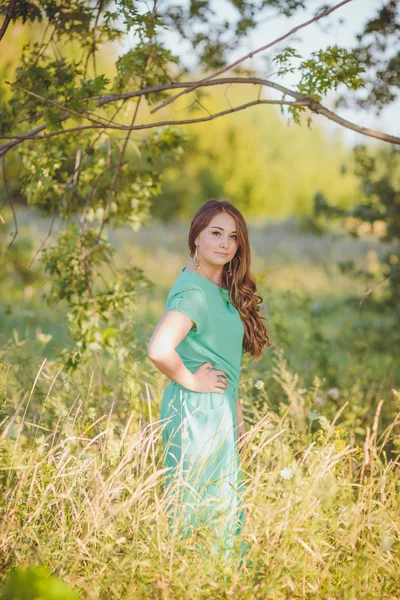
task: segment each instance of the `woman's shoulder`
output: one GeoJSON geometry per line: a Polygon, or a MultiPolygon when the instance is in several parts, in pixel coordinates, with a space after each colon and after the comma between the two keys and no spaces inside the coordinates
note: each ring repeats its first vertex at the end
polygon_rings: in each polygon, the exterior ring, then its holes
{"type": "Polygon", "coordinates": [[[182,268],[175,281],[171,287],[169,291],[168,298],[173,296],[179,293],[188,293],[192,292],[191,296],[197,296],[202,297],[206,295],[205,289],[202,283],[200,278],[194,277],[192,276],[193,272],[189,271],[184,271],[182,268]]]}

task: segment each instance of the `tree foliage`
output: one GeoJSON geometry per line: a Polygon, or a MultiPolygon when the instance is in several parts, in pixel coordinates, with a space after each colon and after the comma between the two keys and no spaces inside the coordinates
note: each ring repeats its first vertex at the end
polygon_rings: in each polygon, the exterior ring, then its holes
{"type": "Polygon", "coordinates": [[[398,347],[400,326],[400,158],[400,150],[394,147],[385,147],[378,150],[370,149],[363,145],[358,145],[354,151],[354,170],[359,182],[360,201],[349,210],[334,204],[321,193],[314,196],[314,225],[323,230],[327,219],[341,221],[349,234],[355,237],[368,235],[376,237],[388,247],[381,260],[377,260],[372,270],[367,264],[363,269],[352,260],[339,263],[340,270],[345,273],[363,280],[367,286],[366,291],[360,300],[359,305],[379,286],[384,284],[385,288],[380,297],[374,300],[382,311],[389,310],[393,320],[386,334],[396,340],[392,347],[398,347]]]}
{"type": "MultiPolygon", "coordinates": [[[[184,150],[188,137],[173,125],[200,118],[176,117],[169,107],[166,120],[152,114],[176,92],[192,90],[183,50],[193,50],[198,73],[210,73],[214,69],[228,69],[230,53],[263,16],[270,14],[301,15],[306,5],[303,1],[270,0],[228,1],[234,16],[229,19],[217,12],[212,0],[191,0],[182,6],[169,1],[148,4],[131,0],[70,0],[23,0],[16,3],[0,0],[0,15],[4,16],[0,45],[8,42],[13,21],[40,30],[41,36],[24,47],[11,81],[1,88],[0,128],[4,197],[10,203],[13,229],[10,246],[19,231],[12,194],[7,185],[7,157],[17,155],[20,193],[26,202],[54,220],[59,218],[65,227],[57,241],[41,253],[45,268],[52,276],[53,288],[47,299],[52,302],[67,301],[70,331],[77,346],[65,356],[67,367],[72,369],[93,357],[98,361],[105,350],[117,358],[126,373],[135,371],[126,347],[134,340],[115,335],[115,329],[129,331],[129,315],[140,289],[150,285],[142,271],[134,266],[119,272],[112,261],[112,249],[107,240],[107,228],[129,224],[135,232],[149,219],[152,201],[161,193],[162,184],[157,161],[178,159],[184,150]],[[112,73],[101,72],[101,58],[115,42],[127,40],[132,44],[118,56],[112,73]],[[174,51],[168,48],[166,30],[179,41],[174,51]],[[111,275],[107,281],[102,281],[102,271],[107,264],[111,275]]],[[[384,50],[379,40],[384,34],[387,45],[397,32],[397,4],[392,0],[360,32],[358,49],[349,51],[337,45],[316,51],[306,59],[290,46],[274,56],[282,74],[295,70],[299,78],[297,87],[293,91],[268,79],[255,78],[245,64],[236,65],[231,83],[239,81],[281,92],[281,98],[273,101],[282,107],[287,106],[288,113],[298,124],[300,111],[313,111],[335,119],[335,115],[321,104],[329,91],[336,90],[342,103],[356,101],[365,106],[373,102],[382,107],[395,99],[399,83],[395,75],[397,58],[393,55],[386,68],[380,63],[384,50]],[[368,98],[357,99],[359,89],[368,91],[368,98]]],[[[257,100],[238,107],[228,107],[225,113],[255,104],[272,102],[259,93],[257,100]]],[[[205,86],[191,92],[197,106],[202,105],[205,86]]],[[[222,85],[230,81],[210,77],[203,85],[222,85]]],[[[332,8],[314,18],[324,18],[332,8]]]]}

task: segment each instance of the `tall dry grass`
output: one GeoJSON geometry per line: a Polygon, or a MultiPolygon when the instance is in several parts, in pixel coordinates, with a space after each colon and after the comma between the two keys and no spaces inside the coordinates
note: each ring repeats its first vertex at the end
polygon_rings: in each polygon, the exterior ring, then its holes
{"type": "MultiPolygon", "coordinates": [[[[0,553],[2,582],[13,567],[43,564],[64,580],[85,599],[186,598],[311,598],[326,599],[398,598],[400,593],[400,544],[399,461],[386,455],[386,444],[398,431],[400,411],[391,425],[380,432],[381,401],[372,417],[363,446],[357,446],[351,434],[337,425],[348,404],[344,403],[333,419],[321,418],[317,424],[307,401],[312,391],[301,387],[298,375],[290,372],[282,351],[275,351],[274,378],[281,388],[280,410],[269,410],[267,391],[259,386],[267,401],[248,431],[248,442],[240,460],[245,477],[246,525],[236,544],[247,543],[250,549],[241,564],[237,552],[223,562],[213,552],[211,533],[199,531],[186,540],[169,534],[166,513],[168,499],[165,490],[159,409],[162,388],[146,389],[147,418],[135,419],[133,412],[119,430],[112,409],[89,423],[82,418],[85,405],[78,396],[52,429],[25,418],[34,390],[45,370],[42,363],[31,388],[19,401],[15,413],[3,419],[0,430],[1,490],[0,553]]],[[[48,383],[47,397],[55,393],[58,373],[48,383]]],[[[3,392],[8,386],[4,377],[3,392]]],[[[241,399],[246,411],[246,398],[241,399]]]]}

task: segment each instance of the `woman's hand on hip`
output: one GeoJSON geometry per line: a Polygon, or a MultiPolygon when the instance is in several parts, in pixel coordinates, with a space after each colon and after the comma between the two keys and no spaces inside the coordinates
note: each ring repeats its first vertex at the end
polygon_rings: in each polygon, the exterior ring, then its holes
{"type": "Polygon", "coordinates": [[[193,386],[190,391],[203,392],[225,393],[224,392],[227,386],[227,374],[221,370],[213,369],[213,365],[208,362],[203,364],[194,371],[193,376],[193,386]]]}

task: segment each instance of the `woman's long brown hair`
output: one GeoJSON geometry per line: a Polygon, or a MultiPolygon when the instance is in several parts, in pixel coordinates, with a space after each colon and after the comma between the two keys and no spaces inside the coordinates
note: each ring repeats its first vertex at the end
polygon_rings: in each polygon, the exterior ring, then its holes
{"type": "Polygon", "coordinates": [[[232,262],[232,276],[229,278],[228,269],[229,263],[224,266],[221,279],[221,285],[229,291],[232,303],[238,311],[244,325],[243,349],[258,360],[261,358],[264,346],[271,346],[267,330],[263,322],[266,318],[259,314],[260,309],[259,305],[263,301],[262,297],[256,294],[256,286],[255,279],[250,271],[251,254],[247,226],[239,210],[227,201],[210,199],[198,209],[192,220],[188,237],[188,243],[191,257],[193,257],[196,249],[195,240],[200,233],[206,228],[213,217],[222,212],[230,214],[235,221],[236,226],[238,247],[232,262]]]}

